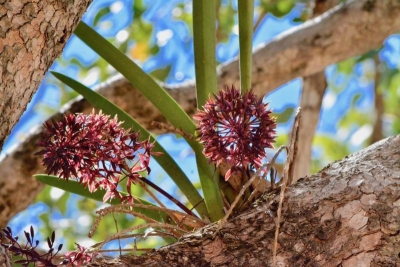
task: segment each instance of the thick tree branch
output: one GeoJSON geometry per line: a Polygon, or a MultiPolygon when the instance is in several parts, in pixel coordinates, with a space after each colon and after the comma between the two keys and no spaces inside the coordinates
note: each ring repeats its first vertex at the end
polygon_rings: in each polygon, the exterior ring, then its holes
{"type": "MultiPolygon", "coordinates": [[[[323,70],[327,65],[335,63],[343,59],[361,54],[381,46],[387,36],[400,30],[400,2],[393,0],[382,1],[362,0],[346,1],[347,5],[342,5],[317,18],[298,27],[292,29],[259,48],[254,52],[253,85],[258,94],[268,93],[278,86],[298,76],[306,76],[323,70]]],[[[14,150],[9,152],[0,162],[0,226],[4,225],[10,218],[29,204],[40,190],[37,184],[31,177],[34,173],[41,172],[38,159],[32,156],[35,150],[35,141],[40,130],[39,128],[36,133],[30,136],[14,150]],[[14,201],[12,195],[25,195],[18,201],[14,201]],[[9,177],[13,177],[13,181],[19,181],[10,184],[9,177]],[[10,173],[10,166],[16,166],[10,173]]],[[[151,130],[150,121],[156,121],[165,122],[163,116],[135,89],[130,86],[127,81],[121,78],[116,78],[102,86],[99,90],[112,101],[127,111],[147,128],[151,130]]],[[[188,113],[192,115],[196,109],[195,93],[193,84],[188,84],[172,87],[164,86],[188,113]]],[[[238,64],[236,60],[220,67],[219,83],[221,88],[226,84],[238,84],[238,64]]],[[[81,100],[73,105],[73,109],[66,108],[64,112],[89,112],[92,108],[85,100],[81,100]]]]}
{"type": "MultiPolygon", "coordinates": [[[[395,136],[381,141],[361,151],[329,165],[313,176],[299,180],[297,184],[287,189],[285,196],[279,237],[278,266],[342,266],[346,267],[361,266],[397,266],[399,261],[400,215],[400,136],[395,136]]],[[[247,211],[239,215],[224,226],[216,238],[212,238],[218,224],[212,224],[183,237],[176,243],[140,256],[126,256],[110,261],[99,259],[89,266],[267,266],[271,266],[277,202],[280,194],[276,192],[275,196],[264,196],[247,211]]]]}
{"type": "Polygon", "coordinates": [[[0,5],[0,103],[0,151],[11,130],[20,118],[32,96],[36,91],[46,72],[55,59],[60,55],[66,41],[86,10],[91,0],[64,1],[54,0],[43,1],[1,0],[0,5]]]}

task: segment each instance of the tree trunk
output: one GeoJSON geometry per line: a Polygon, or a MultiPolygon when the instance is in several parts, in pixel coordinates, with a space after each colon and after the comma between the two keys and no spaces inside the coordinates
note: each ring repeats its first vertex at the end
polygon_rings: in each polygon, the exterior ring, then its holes
{"type": "Polygon", "coordinates": [[[61,54],[63,48],[89,4],[92,0],[79,0],[71,1],[63,0],[29,1],[17,0],[0,0],[0,99],[0,152],[6,138],[21,116],[36,90],[43,79],[46,72],[55,59],[61,54]]]}
{"type": "MultiPolygon", "coordinates": [[[[348,267],[363,266],[400,266],[400,136],[395,136],[381,141],[361,151],[329,165],[313,176],[301,179],[286,191],[283,206],[277,253],[278,266],[319,266],[323,267],[338,266],[348,267]]],[[[211,224],[181,238],[177,243],[152,251],[141,256],[123,256],[119,259],[108,261],[100,258],[88,266],[263,266],[271,266],[277,206],[279,193],[275,192],[259,199],[246,211],[226,223],[214,239],[217,223],[211,224]]]]}

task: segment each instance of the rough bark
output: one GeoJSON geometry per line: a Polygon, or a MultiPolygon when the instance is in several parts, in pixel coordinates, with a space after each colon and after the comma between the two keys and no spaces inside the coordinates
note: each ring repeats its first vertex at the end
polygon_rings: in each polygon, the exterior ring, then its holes
{"type": "MultiPolygon", "coordinates": [[[[369,50],[380,47],[384,39],[389,35],[400,30],[400,16],[396,16],[400,11],[400,3],[396,1],[374,1],[359,0],[347,1],[347,5],[342,5],[327,13],[301,26],[292,29],[264,45],[254,52],[253,58],[257,63],[253,68],[256,82],[253,86],[263,93],[269,92],[273,89],[272,85],[280,85],[297,76],[309,75],[323,70],[327,65],[335,63],[345,58],[362,54],[369,50]],[[262,85],[263,79],[270,79],[268,86],[262,85]]],[[[32,156],[40,132],[40,128],[31,134],[0,160],[0,226],[4,226],[11,217],[28,206],[42,188],[32,177],[33,174],[43,172],[38,159],[32,156]],[[13,200],[15,195],[25,196],[17,201],[13,200]],[[10,183],[11,175],[14,182],[10,183]]],[[[165,131],[155,129],[149,124],[153,121],[165,122],[164,117],[134,88],[124,79],[118,76],[100,86],[99,91],[108,98],[128,112],[143,125],[154,132],[161,133],[165,131]]],[[[192,116],[196,109],[195,91],[193,83],[187,83],[174,86],[163,85],[184,109],[192,116]]],[[[231,62],[220,67],[219,85],[230,84],[233,80],[238,83],[238,62],[236,58],[231,62]]],[[[78,103],[64,107],[62,113],[75,112],[90,112],[92,108],[85,100],[78,100],[78,103]]]]}
{"type": "MultiPolygon", "coordinates": [[[[300,179],[297,184],[287,189],[283,205],[283,213],[278,241],[278,266],[341,266],[345,267],[364,266],[399,266],[400,262],[400,148],[400,136],[395,136],[381,141],[361,151],[329,165],[313,176],[300,179]]],[[[212,224],[183,237],[176,243],[140,256],[126,256],[110,261],[98,259],[89,266],[263,266],[271,266],[277,202],[279,197],[277,192],[269,196],[265,196],[257,201],[250,209],[230,220],[214,238],[213,237],[217,224],[212,224]]]]}
{"type": "Polygon", "coordinates": [[[45,73],[53,62],[60,54],[66,42],[85,11],[91,0],[64,1],[56,0],[41,1],[37,0],[0,0],[0,99],[0,151],[12,128],[16,124],[43,78],[45,73]]]}
{"type": "Polygon", "coordinates": [[[3,267],[11,267],[11,260],[10,262],[11,255],[9,255],[8,250],[7,252],[3,246],[0,246],[0,266],[3,267]]]}

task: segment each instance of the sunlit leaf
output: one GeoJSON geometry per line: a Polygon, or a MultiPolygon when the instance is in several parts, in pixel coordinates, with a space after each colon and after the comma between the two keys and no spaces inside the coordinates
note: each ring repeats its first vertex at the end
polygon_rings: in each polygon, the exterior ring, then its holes
{"type": "Polygon", "coordinates": [[[99,10],[95,17],[93,21],[93,25],[96,26],[97,26],[98,22],[105,16],[111,12],[109,11],[111,11],[109,7],[107,6],[108,7],[103,7],[103,8],[99,10]]]}
{"type": "Polygon", "coordinates": [[[295,108],[296,107],[291,106],[287,106],[281,113],[275,112],[271,115],[276,118],[276,122],[279,124],[283,124],[288,122],[291,118],[293,115],[295,108]]]}
{"type": "Polygon", "coordinates": [[[90,89],[78,82],[60,73],[52,72],[55,77],[69,86],[83,96],[96,107],[100,109],[105,113],[113,116],[117,115],[119,120],[123,122],[123,127],[127,129],[133,129],[140,132],[140,136],[141,140],[150,139],[155,145],[153,150],[159,152],[163,153],[163,155],[154,157],[154,158],[172,179],[188,199],[193,206],[200,203],[195,209],[201,214],[207,214],[206,205],[202,202],[202,198],[189,179],[169,154],[158,142],[152,135],[127,113],[96,92],[90,89]]]}
{"type": "Polygon", "coordinates": [[[170,65],[169,65],[164,68],[159,68],[154,70],[149,73],[152,77],[160,81],[165,81],[165,79],[169,76],[170,72],[172,66],[170,65]]]}
{"type": "MultiPolygon", "coordinates": [[[[95,192],[91,192],[81,184],[76,181],[71,180],[67,181],[56,176],[52,176],[43,174],[38,174],[33,176],[38,180],[46,184],[66,191],[72,193],[101,202],[103,201],[103,197],[106,192],[105,190],[99,189],[95,192]]],[[[134,208],[135,211],[145,214],[147,216],[160,222],[166,221],[167,217],[167,214],[160,212],[152,210],[148,210],[141,208],[134,208]]],[[[152,205],[153,204],[143,199],[136,197],[135,202],[139,204],[152,205]]],[[[112,199],[110,204],[121,204],[120,199],[116,198],[112,199]]],[[[127,194],[122,192],[122,196],[127,194]]]]}
{"type": "Polygon", "coordinates": [[[349,75],[353,72],[353,69],[357,61],[355,58],[350,58],[348,59],[343,61],[337,64],[337,71],[344,74],[349,75]]]}

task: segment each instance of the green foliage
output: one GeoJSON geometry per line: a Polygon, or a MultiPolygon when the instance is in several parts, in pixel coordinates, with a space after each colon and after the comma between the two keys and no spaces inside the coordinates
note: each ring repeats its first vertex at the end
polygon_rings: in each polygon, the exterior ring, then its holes
{"type": "Polygon", "coordinates": [[[110,13],[110,7],[106,6],[108,7],[103,7],[103,8],[99,10],[95,17],[93,21],[93,25],[96,26],[97,26],[97,25],[102,18],[106,15],[110,13]]]}
{"type": "Polygon", "coordinates": [[[318,135],[314,137],[313,145],[320,149],[320,153],[324,156],[322,157],[317,157],[313,159],[312,166],[312,173],[320,170],[322,165],[324,166],[333,161],[338,160],[344,157],[350,153],[349,149],[346,143],[335,139],[330,136],[324,135],[318,135]]]}
{"type": "MultiPolygon", "coordinates": [[[[216,29],[215,22],[216,18],[215,5],[215,1],[193,0],[193,22],[194,44],[195,71],[196,75],[196,90],[197,104],[198,108],[203,107],[210,95],[218,92],[217,84],[216,61],[216,56],[215,52],[216,46],[216,29]]],[[[216,221],[223,217],[223,203],[218,184],[218,177],[214,177],[211,167],[201,152],[204,148],[199,143],[193,142],[195,147],[192,145],[196,154],[196,161],[198,166],[199,176],[202,187],[204,198],[211,220],[216,221]]]]}
{"type": "Polygon", "coordinates": [[[150,133],[128,114],[102,96],[74,80],[60,73],[52,72],[53,75],[58,79],[68,85],[83,96],[96,107],[100,109],[107,114],[118,117],[120,121],[123,121],[124,128],[129,129],[133,129],[141,133],[141,140],[148,139],[155,144],[154,149],[155,151],[163,153],[162,156],[155,157],[155,159],[160,165],[170,176],[194,207],[196,205],[196,210],[202,215],[207,216],[208,214],[201,197],[188,178],[165,149],[160,145],[150,133]]]}
{"type": "MultiPolygon", "coordinates": [[[[56,176],[44,175],[40,174],[33,176],[38,180],[46,184],[66,191],[72,193],[91,199],[101,202],[103,201],[103,197],[105,193],[105,190],[99,189],[95,192],[91,192],[81,184],[76,181],[67,181],[56,176]]],[[[160,222],[163,222],[167,220],[167,214],[157,211],[140,208],[135,207],[134,210],[160,222]]],[[[137,198],[133,201],[138,204],[150,205],[152,206],[153,204],[143,199],[137,198]]],[[[112,199],[110,204],[114,205],[122,202],[117,198],[112,199]]],[[[123,196],[125,194],[122,192],[123,196]]]]}
{"type": "Polygon", "coordinates": [[[254,0],[239,0],[238,5],[239,29],[239,39],[240,55],[239,59],[240,67],[240,73],[241,91],[243,92],[251,89],[252,56],[253,21],[254,13],[254,0]]]}
{"type": "Polygon", "coordinates": [[[196,75],[197,105],[200,109],[204,105],[210,94],[218,92],[217,84],[216,61],[216,56],[215,52],[216,48],[216,30],[215,21],[216,17],[215,8],[215,1],[213,0],[208,1],[198,0],[193,0],[193,29],[194,35],[193,39],[194,43],[195,71],[196,75]]]}
{"type": "Polygon", "coordinates": [[[278,1],[272,0],[261,0],[260,2],[260,6],[264,11],[262,12],[269,13],[270,13],[277,17],[281,17],[285,15],[291,11],[294,6],[296,1],[294,0],[282,0],[278,1]]]}
{"type": "Polygon", "coordinates": [[[228,42],[230,36],[231,36],[233,28],[235,25],[235,18],[237,14],[237,11],[233,8],[232,1],[233,0],[229,0],[227,4],[221,4],[221,0],[217,0],[216,3],[218,8],[217,15],[217,41],[223,43],[228,42]]]}
{"type": "Polygon", "coordinates": [[[292,117],[294,115],[295,107],[293,106],[288,106],[280,113],[275,112],[274,111],[273,116],[276,117],[276,122],[279,124],[283,124],[289,122],[289,121],[292,117]]]}
{"type": "Polygon", "coordinates": [[[157,109],[177,128],[183,130],[189,134],[193,134],[196,127],[190,118],[167,92],[162,88],[147,74],[137,65],[111,44],[96,32],[84,23],[82,21],[76,29],[74,33],[84,42],[88,45],[108,62],[135,86],[147,99],[154,104],[157,109]]]}

